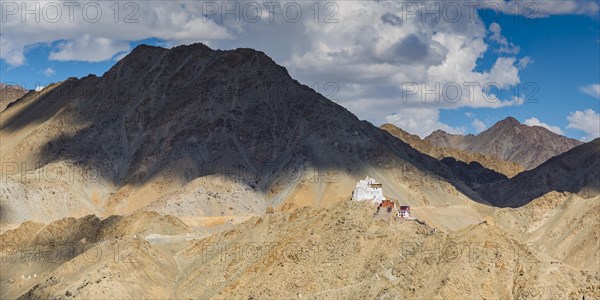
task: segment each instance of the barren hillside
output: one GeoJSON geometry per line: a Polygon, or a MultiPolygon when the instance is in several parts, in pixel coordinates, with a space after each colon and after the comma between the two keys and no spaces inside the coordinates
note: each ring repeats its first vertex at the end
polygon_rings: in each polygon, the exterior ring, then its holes
{"type": "MultiPolygon", "coordinates": [[[[325,208],[302,208],[292,212],[280,212],[253,218],[229,230],[204,238],[188,234],[188,229],[173,217],[155,216],[143,221],[149,215],[144,214],[100,220],[91,216],[79,220],[65,219],[46,226],[27,224],[0,236],[35,245],[42,241],[48,243],[69,241],[78,245],[74,254],[58,261],[41,260],[37,262],[22,263],[18,252],[3,253],[2,268],[11,272],[2,272],[2,297],[39,298],[204,298],[228,299],[267,298],[306,298],[311,299],[334,298],[462,298],[540,299],[550,298],[593,299],[600,296],[600,275],[597,270],[576,268],[559,262],[544,251],[550,249],[531,247],[519,232],[512,234],[490,220],[470,225],[458,231],[446,231],[415,220],[374,218],[375,207],[368,203],[344,202],[325,208]],[[149,232],[160,232],[163,239],[157,239],[149,232]],[[24,237],[32,231],[37,231],[32,240],[24,237]]],[[[504,221],[506,214],[503,210],[496,218],[504,221]]]]}
{"type": "Polygon", "coordinates": [[[587,199],[581,198],[574,194],[566,192],[550,192],[532,201],[526,205],[518,208],[505,208],[496,211],[494,218],[501,227],[510,232],[519,234],[539,251],[545,252],[558,262],[570,265],[576,268],[588,270],[592,272],[600,272],[600,195],[587,199]]]}

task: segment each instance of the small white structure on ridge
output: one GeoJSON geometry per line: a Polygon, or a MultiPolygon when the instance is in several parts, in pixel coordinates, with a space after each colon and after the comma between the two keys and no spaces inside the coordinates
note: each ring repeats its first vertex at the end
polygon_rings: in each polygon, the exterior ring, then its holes
{"type": "Polygon", "coordinates": [[[379,203],[386,199],[383,194],[382,185],[381,183],[376,182],[376,180],[367,176],[365,180],[361,180],[357,183],[352,195],[352,200],[359,201],[364,201],[368,200],[379,203]]]}
{"type": "Polygon", "coordinates": [[[398,210],[398,217],[405,218],[411,218],[410,213],[410,206],[400,206],[400,210],[398,210]]]}

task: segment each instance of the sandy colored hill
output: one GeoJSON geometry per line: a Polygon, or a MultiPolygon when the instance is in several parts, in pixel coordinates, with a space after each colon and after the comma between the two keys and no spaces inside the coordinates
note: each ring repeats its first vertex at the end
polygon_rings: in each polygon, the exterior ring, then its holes
{"type": "Polygon", "coordinates": [[[20,172],[21,165],[10,163],[4,165],[6,173],[2,175],[2,183],[0,187],[0,219],[1,223],[19,224],[25,221],[31,221],[46,223],[67,217],[79,218],[91,214],[105,216],[106,200],[111,196],[112,184],[98,176],[96,172],[70,162],[60,162],[45,165],[36,170],[27,170],[20,172]]]}
{"type": "MultiPolygon", "coordinates": [[[[600,296],[600,275],[597,270],[581,270],[569,265],[558,263],[542,249],[530,248],[519,233],[508,232],[494,222],[479,222],[451,232],[412,220],[374,219],[375,207],[367,203],[343,202],[326,208],[303,208],[290,212],[280,212],[251,219],[229,230],[198,240],[172,242],[131,236],[148,229],[129,231],[127,235],[115,237],[111,234],[98,235],[102,230],[89,230],[93,228],[105,228],[106,220],[99,222],[92,217],[75,220],[65,220],[49,225],[37,235],[61,239],[61,233],[71,236],[87,236],[84,247],[73,257],[48,266],[46,262],[23,264],[10,254],[2,264],[4,270],[10,265],[10,272],[2,272],[2,297],[41,298],[200,298],[243,299],[252,298],[307,298],[311,299],[334,298],[462,298],[479,299],[500,298],[504,299],[545,298],[593,299],[600,296]],[[92,231],[100,238],[92,243],[92,231]],[[64,226],[78,221],[80,226],[64,226]],[[67,227],[83,229],[75,232],[67,227]],[[99,248],[104,255],[97,256],[99,248]],[[121,249],[117,256],[114,249],[121,249]]],[[[130,216],[129,225],[150,215],[130,216]]],[[[499,223],[506,218],[504,210],[495,215],[499,223]]],[[[171,233],[185,233],[185,226],[181,229],[171,233]]]]}
{"type": "Polygon", "coordinates": [[[154,297],[169,298],[173,290],[169,287],[168,293],[163,291],[161,286],[168,286],[175,274],[175,270],[171,253],[168,248],[152,247],[148,241],[160,245],[165,239],[176,244],[198,235],[180,220],[170,215],[163,215],[153,212],[139,212],[126,216],[112,216],[103,220],[91,215],[79,219],[67,218],[45,225],[27,222],[16,228],[0,235],[2,260],[0,279],[2,286],[0,298],[67,298],[71,297],[84,298],[125,298],[154,297]],[[47,287],[52,291],[62,290],[59,294],[42,289],[47,287]],[[68,273],[68,279],[60,276],[68,273]],[[143,282],[152,286],[144,286],[143,282]]]}
{"type": "Polygon", "coordinates": [[[557,262],[568,264],[579,269],[584,269],[593,272],[600,272],[600,195],[587,199],[582,198],[570,193],[551,192],[532,201],[526,205],[518,208],[506,208],[498,210],[494,217],[498,225],[510,231],[516,232],[540,251],[544,252],[555,258],[557,262]]]}
{"type": "Polygon", "coordinates": [[[95,244],[93,248],[84,252],[75,258],[59,266],[51,272],[49,276],[45,275],[37,280],[35,284],[26,289],[26,293],[20,295],[18,299],[46,299],[50,298],[103,299],[172,299],[176,296],[171,286],[173,278],[176,274],[176,268],[171,257],[154,248],[145,240],[126,238],[122,239],[105,241],[95,244]],[[120,253],[114,258],[115,250],[126,246],[130,248],[120,253]],[[96,261],[97,253],[105,253],[96,261]]]}
{"type": "Polygon", "coordinates": [[[125,216],[111,216],[102,220],[95,216],[91,215],[76,219],[71,217],[59,220],[46,225],[30,222],[25,222],[13,230],[9,230],[1,235],[3,242],[24,245],[45,245],[54,244],[77,243],[82,241],[85,243],[94,243],[101,240],[138,235],[145,236],[149,234],[166,235],[175,235],[184,234],[190,232],[190,228],[176,217],[169,215],[162,215],[155,212],[141,211],[125,216]]]}
{"type": "Polygon", "coordinates": [[[567,151],[574,147],[582,144],[582,142],[559,135],[539,126],[528,126],[520,123],[512,116],[500,121],[493,126],[477,135],[453,135],[440,130],[434,132],[429,136],[424,139],[440,147],[458,149],[474,153],[479,153],[496,156],[503,160],[513,162],[523,166],[527,169],[533,169],[551,158],[567,151]]]}
{"type": "Polygon", "coordinates": [[[192,181],[179,190],[166,195],[155,201],[144,209],[157,211],[166,214],[176,215],[180,217],[225,216],[226,215],[257,215],[262,214],[266,211],[265,203],[267,202],[264,195],[251,187],[220,176],[205,176],[192,181]]]}
{"type": "Polygon", "coordinates": [[[437,146],[428,140],[424,140],[416,135],[413,135],[392,124],[387,123],[380,126],[380,128],[385,130],[396,137],[407,143],[421,152],[438,159],[441,160],[447,157],[451,157],[460,161],[467,163],[476,162],[480,164],[484,167],[502,174],[510,178],[523,171],[525,169],[520,165],[513,162],[505,161],[494,155],[472,152],[468,152],[453,148],[448,148],[437,146]]]}
{"type": "Polygon", "coordinates": [[[598,273],[592,273],[590,277],[566,266],[554,265],[541,253],[533,253],[516,237],[491,224],[475,224],[455,232],[432,232],[432,228],[413,221],[373,222],[373,208],[355,203],[343,203],[327,210],[302,209],[288,214],[280,214],[252,220],[233,230],[196,243],[179,255],[181,262],[191,258],[196,266],[218,265],[223,267],[193,272],[193,267],[181,285],[187,296],[197,295],[213,298],[378,298],[496,298],[511,299],[527,297],[539,298],[556,297],[598,297],[598,273]],[[270,245],[269,254],[254,258],[236,259],[234,248],[239,245],[261,245],[264,254],[267,250],[263,245],[270,245]],[[210,253],[210,245],[222,245],[221,256],[210,253]]]}

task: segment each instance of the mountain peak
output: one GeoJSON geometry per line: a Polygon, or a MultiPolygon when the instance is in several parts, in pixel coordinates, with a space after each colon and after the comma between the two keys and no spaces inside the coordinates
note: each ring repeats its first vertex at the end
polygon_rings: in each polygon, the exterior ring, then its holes
{"type": "Polygon", "coordinates": [[[475,136],[454,136],[438,131],[435,132],[425,139],[438,146],[449,148],[456,148],[464,151],[488,154],[494,155],[502,159],[520,164],[526,168],[530,169],[535,167],[552,157],[565,152],[576,146],[581,144],[580,142],[557,134],[541,127],[532,127],[521,124],[518,120],[512,117],[507,117],[486,130],[475,136]]]}
{"type": "Polygon", "coordinates": [[[215,58],[215,63],[230,68],[237,68],[244,64],[252,67],[249,68],[262,69],[264,72],[282,75],[282,71],[289,78],[289,74],[285,68],[279,65],[267,55],[264,52],[249,48],[239,48],[228,50],[213,49],[202,43],[193,43],[195,44],[182,45],[171,48],[166,48],[144,44],[138,45],[116,65],[112,68],[118,69],[120,67],[133,65],[135,66],[144,65],[149,66],[151,61],[155,64],[162,63],[163,58],[167,58],[168,64],[190,63],[192,64],[204,58],[210,57],[215,58]]]}
{"type": "MultiPolygon", "coordinates": [[[[241,87],[257,87],[267,83],[272,87],[275,82],[283,86],[300,84],[290,76],[288,71],[269,57],[263,52],[247,48],[239,48],[231,50],[212,49],[201,43],[182,45],[171,48],[165,48],[141,44],[136,47],[102,76],[101,80],[116,81],[122,84],[127,84],[138,89],[144,89],[144,80],[150,80],[156,84],[150,88],[157,88],[159,82],[164,86],[194,88],[200,88],[207,82],[212,82],[228,92],[239,91],[241,87]]],[[[133,96],[127,99],[137,98],[133,96]]]]}
{"type": "Polygon", "coordinates": [[[126,64],[142,62],[146,63],[157,59],[166,53],[176,53],[184,55],[194,53],[199,53],[206,54],[211,53],[216,50],[214,50],[202,43],[193,43],[195,44],[183,45],[178,46],[171,48],[167,48],[145,44],[138,45],[128,54],[120,61],[126,64]]]}
{"type": "Polygon", "coordinates": [[[141,44],[135,47],[126,57],[134,57],[140,55],[146,55],[152,52],[168,52],[172,53],[175,52],[182,53],[180,52],[189,53],[200,53],[205,52],[207,53],[218,52],[243,56],[248,56],[255,55],[259,56],[268,57],[264,52],[260,51],[250,48],[238,48],[230,50],[225,50],[213,49],[202,43],[195,43],[191,44],[180,45],[172,48],[164,48],[159,46],[155,46],[146,44],[141,44]]]}
{"type": "Polygon", "coordinates": [[[21,90],[26,91],[26,89],[19,85],[5,83],[1,83],[0,81],[0,89],[4,90],[5,89],[10,89],[21,90]]]}
{"type": "Polygon", "coordinates": [[[161,49],[165,50],[167,49],[162,47],[146,44],[138,44],[132,51],[132,52],[137,51],[141,51],[149,49],[161,49]]]}
{"type": "Polygon", "coordinates": [[[513,117],[510,117],[510,116],[498,122],[497,125],[502,125],[507,126],[505,125],[514,126],[521,125],[521,124],[518,120],[513,117]]]}
{"type": "Polygon", "coordinates": [[[436,137],[434,136],[444,136],[451,135],[443,130],[439,129],[438,129],[434,131],[428,136],[436,137]]]}
{"type": "Polygon", "coordinates": [[[161,52],[169,50],[167,49],[159,46],[155,46],[146,44],[141,44],[137,46],[129,53],[124,57],[127,58],[135,57],[139,55],[144,55],[149,53],[150,52],[161,52]]]}

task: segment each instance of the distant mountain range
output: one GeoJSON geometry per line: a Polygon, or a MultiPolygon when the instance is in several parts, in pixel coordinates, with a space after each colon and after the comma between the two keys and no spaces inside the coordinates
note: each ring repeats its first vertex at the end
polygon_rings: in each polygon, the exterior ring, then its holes
{"type": "Polygon", "coordinates": [[[458,135],[450,134],[440,130],[434,132],[424,139],[435,145],[445,148],[450,148],[462,150],[474,153],[479,153],[496,156],[503,160],[513,162],[521,165],[527,169],[533,169],[549,159],[582,144],[580,141],[565,137],[538,126],[528,126],[520,123],[515,118],[509,117],[477,135],[458,135]]]}
{"type": "Polygon", "coordinates": [[[440,160],[447,158],[453,158],[468,164],[474,162],[481,164],[484,167],[507,176],[512,177],[524,170],[522,166],[516,163],[503,160],[496,156],[491,154],[475,153],[461,150],[454,148],[447,148],[436,145],[430,141],[421,139],[419,136],[411,134],[392,124],[387,123],[379,127],[385,130],[391,134],[409,144],[416,149],[423,153],[431,156],[440,160]]]}
{"type": "Polygon", "coordinates": [[[494,206],[505,207],[519,207],[551,191],[576,193],[580,196],[586,198],[600,194],[600,143],[600,138],[585,144],[550,132],[542,127],[532,127],[521,124],[513,118],[507,118],[492,126],[488,131],[476,136],[471,135],[467,136],[452,135],[439,130],[423,140],[391,124],[385,124],[380,127],[409,144],[416,149],[439,160],[446,165],[462,180],[478,191],[481,197],[494,206]],[[473,152],[437,146],[431,141],[447,146],[469,148],[468,144],[478,146],[479,149],[505,150],[505,156],[514,157],[527,157],[523,154],[539,151],[546,156],[554,152],[559,153],[533,169],[526,171],[516,163],[505,161],[492,154],[473,152]],[[491,137],[494,133],[499,135],[492,144],[484,146],[482,141],[491,137]],[[522,140],[528,133],[532,137],[520,145],[512,144],[517,140],[522,140]],[[562,153],[562,149],[568,147],[572,144],[578,145],[562,153]],[[509,146],[502,145],[505,141],[509,146]],[[546,137],[545,141],[540,137],[546,137]]]}

